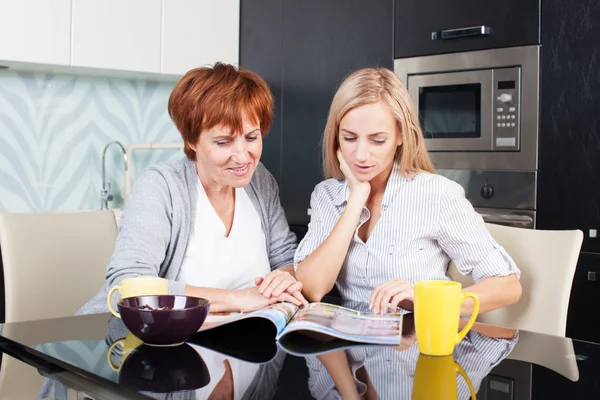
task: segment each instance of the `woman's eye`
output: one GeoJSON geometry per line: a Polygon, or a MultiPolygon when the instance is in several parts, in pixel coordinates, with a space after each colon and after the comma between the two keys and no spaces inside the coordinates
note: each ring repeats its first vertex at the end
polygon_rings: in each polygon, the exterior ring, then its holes
{"type": "Polygon", "coordinates": [[[259,137],[256,135],[252,135],[254,136],[248,136],[245,138],[249,141],[254,141],[259,137]]]}
{"type": "Polygon", "coordinates": [[[377,139],[373,141],[375,144],[380,145],[384,144],[387,141],[384,139],[377,139]]]}
{"type": "Polygon", "coordinates": [[[215,143],[219,146],[223,146],[228,144],[230,142],[228,141],[216,141],[215,143]]]}
{"type": "Polygon", "coordinates": [[[357,138],[353,137],[344,136],[343,139],[348,142],[352,142],[356,140],[356,139],[357,138]]]}

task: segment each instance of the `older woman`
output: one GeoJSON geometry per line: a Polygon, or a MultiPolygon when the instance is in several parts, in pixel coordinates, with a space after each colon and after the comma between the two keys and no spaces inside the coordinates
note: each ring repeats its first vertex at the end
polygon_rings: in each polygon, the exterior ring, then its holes
{"type": "Polygon", "coordinates": [[[83,307],[80,313],[105,312],[107,290],[126,278],[145,276],[161,277],[169,280],[169,294],[182,294],[210,299],[212,311],[250,311],[278,301],[287,301],[300,305],[307,302],[301,295],[302,284],[295,280],[292,263],[296,245],[295,235],[290,231],[278,197],[278,188],[273,177],[260,162],[263,135],[269,130],[272,118],[273,99],[267,84],[257,75],[249,71],[239,71],[231,65],[217,63],[214,67],[193,69],[184,75],[174,87],[168,103],[169,114],[183,138],[185,157],[151,166],[139,174],[121,217],[116,247],[107,270],[105,287],[94,299],[83,307]]]}
{"type": "MultiPolygon", "coordinates": [[[[516,302],[521,294],[520,271],[507,253],[489,234],[481,217],[468,202],[460,185],[435,173],[429,158],[417,116],[406,88],[394,73],[386,69],[366,68],[353,73],[344,81],[335,95],[330,110],[323,141],[323,163],[327,180],[317,185],[311,199],[312,212],[308,232],[298,248],[295,259],[297,277],[304,285],[304,293],[309,300],[317,301],[336,285],[344,299],[368,302],[374,312],[384,312],[399,305],[411,309],[414,295],[413,284],[420,280],[450,280],[446,273],[451,259],[461,273],[471,275],[476,284],[465,289],[479,296],[481,313],[516,302]]],[[[472,300],[463,302],[462,314],[470,314],[473,309],[472,300]]]]}

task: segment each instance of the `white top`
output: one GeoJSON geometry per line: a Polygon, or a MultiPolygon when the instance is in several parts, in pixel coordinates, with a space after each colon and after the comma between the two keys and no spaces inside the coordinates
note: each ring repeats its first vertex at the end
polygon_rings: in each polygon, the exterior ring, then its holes
{"type": "MultiPolygon", "coordinates": [[[[520,272],[512,259],[489,233],[482,218],[465,197],[464,190],[459,184],[440,175],[423,172],[408,178],[403,177],[395,163],[388,180],[382,201],[381,215],[366,243],[359,238],[357,228],[336,283],[343,299],[367,302],[376,286],[393,279],[403,279],[412,283],[422,280],[450,280],[447,274],[449,261],[453,260],[459,271],[464,275],[470,275],[476,283],[485,278],[515,274],[520,277],[520,272]]],[[[299,245],[294,260],[295,267],[318,247],[333,229],[345,208],[349,194],[347,182],[329,179],[316,186],[311,198],[311,218],[306,235],[299,245]]],[[[370,212],[365,206],[360,217],[359,227],[370,218],[370,212]]]]}
{"type": "Polygon", "coordinates": [[[261,221],[257,212],[243,188],[235,188],[235,207],[233,223],[229,236],[225,237],[226,227],[214,209],[207,196],[202,184],[198,182],[198,198],[196,208],[196,219],[180,272],[177,280],[193,286],[217,288],[234,290],[247,288],[255,285],[254,281],[256,277],[263,277],[270,272],[270,266],[266,248],[265,236],[261,226],[261,221]]]}
{"type": "Polygon", "coordinates": [[[196,390],[194,394],[194,400],[201,400],[208,399],[216,386],[223,377],[226,371],[224,361],[227,360],[231,367],[233,383],[233,400],[241,400],[255,378],[260,365],[229,357],[224,355],[197,345],[191,345],[200,355],[207,366],[210,376],[210,381],[208,385],[196,390]]]}

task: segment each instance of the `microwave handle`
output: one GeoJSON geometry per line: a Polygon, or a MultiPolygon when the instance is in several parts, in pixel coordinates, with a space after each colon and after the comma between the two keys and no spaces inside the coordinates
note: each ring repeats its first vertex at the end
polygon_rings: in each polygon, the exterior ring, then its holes
{"type": "Polygon", "coordinates": [[[523,215],[496,214],[486,214],[480,213],[485,222],[494,223],[508,223],[522,225],[528,225],[533,223],[533,219],[531,217],[523,215]]]}
{"type": "Polygon", "coordinates": [[[440,32],[435,31],[431,33],[431,40],[445,40],[476,36],[481,36],[490,34],[490,27],[483,25],[479,26],[469,27],[453,29],[444,30],[440,32]]]}

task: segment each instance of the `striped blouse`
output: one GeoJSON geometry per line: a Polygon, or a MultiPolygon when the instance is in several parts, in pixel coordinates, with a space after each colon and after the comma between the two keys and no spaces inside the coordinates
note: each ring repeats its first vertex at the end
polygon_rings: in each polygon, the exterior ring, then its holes
{"type": "MultiPolygon", "coordinates": [[[[382,201],[381,216],[365,244],[358,235],[358,227],[370,218],[370,211],[364,207],[336,284],[343,299],[367,302],[375,287],[391,279],[402,279],[413,283],[420,280],[450,280],[446,272],[451,259],[461,273],[465,275],[470,274],[475,283],[486,278],[515,274],[520,278],[520,272],[511,257],[490,235],[481,216],[472,207],[460,185],[440,175],[421,172],[406,178],[400,174],[399,167],[395,164],[390,175],[382,201]]],[[[295,267],[318,247],[332,230],[344,210],[350,191],[347,182],[329,178],[316,186],[311,197],[311,218],[306,235],[300,243],[295,254],[294,263],[295,267]]]]}
{"type": "MultiPolygon", "coordinates": [[[[360,367],[364,366],[374,387],[378,399],[410,399],[413,391],[413,385],[419,353],[418,345],[414,344],[406,350],[399,351],[392,347],[380,346],[362,346],[345,350],[357,390],[362,397],[368,387],[356,377],[356,372],[360,367]]],[[[454,360],[463,368],[477,393],[483,380],[491,371],[495,367],[511,353],[518,340],[518,330],[512,339],[492,338],[471,330],[460,343],[456,345],[453,354],[454,360]]],[[[313,398],[321,400],[337,400],[342,398],[327,370],[316,357],[306,357],[309,374],[309,389],[313,398]]],[[[457,374],[457,399],[466,400],[471,398],[469,389],[464,379],[457,374]]],[[[428,376],[431,385],[436,385],[435,376],[428,376]]]]}

